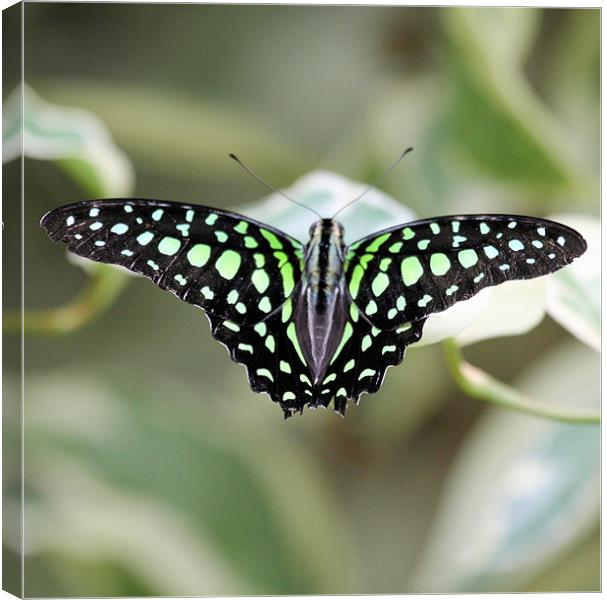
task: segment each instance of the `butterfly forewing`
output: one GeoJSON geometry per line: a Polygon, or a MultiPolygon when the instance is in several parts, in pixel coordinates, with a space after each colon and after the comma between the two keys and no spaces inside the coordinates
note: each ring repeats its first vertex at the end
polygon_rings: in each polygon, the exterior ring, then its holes
{"type": "Polygon", "coordinates": [[[468,215],[416,221],[380,232],[358,241],[349,247],[347,255],[346,276],[350,295],[365,317],[376,327],[383,330],[395,329],[403,324],[422,319],[433,313],[442,311],[459,301],[469,298],[484,288],[510,280],[533,278],[553,272],[570,263],[585,251],[586,243],[576,231],[553,221],[513,215],[468,215]]]}
{"type": "Polygon", "coordinates": [[[50,212],[41,221],[52,239],[66,243],[71,251],[92,260],[120,265],[149,278],[158,286],[199,307],[218,318],[239,325],[257,323],[279,309],[295,288],[301,276],[302,262],[302,247],[299,242],[274,229],[235,213],[205,207],[146,200],[107,200],[85,202],[66,206],[50,212]]]}

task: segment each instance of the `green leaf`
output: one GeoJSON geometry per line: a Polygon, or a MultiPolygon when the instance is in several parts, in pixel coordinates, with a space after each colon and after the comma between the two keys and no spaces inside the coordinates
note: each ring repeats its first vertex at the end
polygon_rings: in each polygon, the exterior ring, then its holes
{"type": "Polygon", "coordinates": [[[484,340],[503,336],[520,335],[526,333],[538,325],[544,317],[546,311],[545,306],[545,283],[548,277],[524,281],[510,281],[495,287],[484,290],[480,293],[487,293],[488,299],[471,324],[456,335],[456,340],[462,347],[484,340]]]}
{"type": "Polygon", "coordinates": [[[557,214],[550,217],[577,229],[584,237],[589,245],[586,253],[566,268],[554,274],[546,282],[547,299],[546,304],[548,314],[573,335],[596,350],[600,352],[601,333],[601,228],[599,219],[589,216],[569,214],[557,214]]]}
{"type": "MultiPolygon", "coordinates": [[[[240,423],[236,399],[200,397],[200,393],[165,374],[134,385],[129,370],[105,372],[98,364],[93,377],[80,367],[78,371],[58,370],[51,376],[31,378],[28,387],[28,488],[30,496],[28,546],[30,553],[65,554],[73,557],[88,556],[95,565],[110,558],[158,593],[168,595],[237,595],[244,594],[335,593],[355,584],[354,562],[343,521],[317,469],[288,433],[265,419],[249,419],[240,423]],[[335,555],[345,562],[340,567],[333,564],[335,555]],[[167,412],[169,397],[176,408],[167,412]]],[[[82,595],[82,590],[71,590],[73,595],[82,595]]]]}
{"type": "Polygon", "coordinates": [[[544,279],[540,278],[529,281],[510,281],[495,287],[486,288],[470,299],[456,304],[447,310],[430,316],[424,328],[424,334],[419,343],[411,347],[417,347],[438,342],[453,336],[459,345],[464,346],[488,339],[498,337],[524,334],[539,324],[545,315],[545,306],[544,279]]]}
{"type": "Polygon", "coordinates": [[[575,149],[581,160],[587,163],[594,173],[599,173],[601,155],[600,151],[601,113],[600,109],[601,27],[600,8],[571,10],[567,11],[567,17],[559,23],[558,43],[551,46],[552,51],[545,55],[546,62],[542,74],[543,85],[551,104],[568,127],[571,137],[570,143],[575,149]]]}
{"type": "Polygon", "coordinates": [[[134,174],[130,162],[122,151],[116,147],[105,125],[94,114],[79,108],[53,105],[47,102],[27,85],[13,91],[5,103],[3,125],[4,163],[17,158],[21,152],[21,139],[25,156],[36,159],[53,161],[84,188],[90,196],[126,196],[133,187],[134,174]],[[22,100],[24,109],[23,122],[23,132],[21,132],[21,104],[22,100]]]}
{"type": "MultiPolygon", "coordinates": [[[[519,591],[568,547],[594,528],[598,519],[599,501],[600,430],[598,426],[560,424],[495,408],[481,419],[459,452],[451,471],[428,544],[418,567],[415,589],[424,592],[478,592],[519,591]]],[[[595,408],[599,406],[599,360],[591,350],[571,341],[547,355],[514,384],[530,396],[548,398],[557,405],[595,408]]]]}
{"type": "MultiPolygon", "coordinates": [[[[274,183],[278,176],[291,176],[304,170],[309,162],[305,156],[262,123],[259,119],[226,104],[215,103],[196,97],[182,96],[131,85],[122,85],[118,88],[110,82],[80,82],[76,85],[55,82],[43,86],[45,93],[58,102],[75,103],[97,114],[112,132],[119,143],[139,166],[157,177],[162,176],[171,181],[185,179],[196,182],[197,186],[229,179],[232,188],[240,182],[246,182],[251,187],[250,179],[227,157],[233,151],[262,174],[272,168],[274,183]]],[[[201,196],[200,203],[213,204],[213,200],[201,196]]]]}
{"type": "Polygon", "coordinates": [[[534,38],[537,11],[525,8],[454,8],[444,11],[446,30],[451,42],[451,69],[456,88],[456,98],[450,120],[456,138],[478,165],[495,177],[534,186],[573,186],[586,172],[578,163],[568,141],[568,136],[558,121],[536,95],[526,80],[522,70],[522,60],[534,38]]]}

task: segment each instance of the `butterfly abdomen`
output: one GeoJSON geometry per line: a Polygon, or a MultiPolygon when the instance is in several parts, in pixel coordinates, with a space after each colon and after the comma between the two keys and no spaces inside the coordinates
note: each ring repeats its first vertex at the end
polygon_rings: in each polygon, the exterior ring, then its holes
{"type": "Polygon", "coordinates": [[[298,337],[315,385],[322,379],[341,339],[347,316],[349,302],[345,290],[345,282],[343,272],[343,227],[331,219],[323,219],[312,226],[310,239],[306,247],[306,259],[300,292],[297,299],[295,309],[295,319],[298,337]]]}

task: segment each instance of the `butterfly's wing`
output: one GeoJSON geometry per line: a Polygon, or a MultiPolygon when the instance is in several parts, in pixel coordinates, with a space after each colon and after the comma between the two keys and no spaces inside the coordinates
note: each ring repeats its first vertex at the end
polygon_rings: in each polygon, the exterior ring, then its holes
{"type": "Polygon", "coordinates": [[[42,219],[42,225],[53,240],[65,243],[72,252],[92,260],[120,265],[149,278],[158,286],[203,309],[209,318],[213,336],[227,347],[233,360],[246,365],[252,390],[259,392],[267,392],[273,400],[280,403],[287,416],[313,396],[307,366],[293,342],[292,307],[291,295],[300,282],[303,256],[302,244],[282,232],[238,214],[205,207],[158,201],[128,199],[84,202],[53,210],[42,219]]]}
{"type": "Polygon", "coordinates": [[[70,251],[92,260],[119,265],[149,278],[157,285],[220,319],[240,326],[259,322],[278,309],[292,292],[300,279],[303,255],[301,243],[277,230],[235,213],[200,206],[150,200],[118,199],[81,202],[56,209],[46,214],[40,222],[53,240],[67,244],[70,251]]]}
{"type": "Polygon", "coordinates": [[[585,252],[586,243],[580,234],[566,226],[549,220],[513,215],[463,215],[421,220],[385,230],[357,241],[348,248],[345,270],[348,287],[351,297],[369,322],[380,330],[392,330],[446,309],[457,302],[471,297],[484,288],[515,279],[527,279],[545,275],[564,267],[585,252]]]}
{"type": "Polygon", "coordinates": [[[334,354],[321,384],[313,390],[316,404],[327,406],[333,398],[335,410],[344,415],[348,400],[357,404],[362,393],[373,393],[379,390],[388,367],[399,364],[403,359],[406,347],[421,338],[425,318],[405,325],[392,330],[382,331],[363,318],[355,304],[351,302],[348,316],[341,340],[334,354]]]}
{"type": "Polygon", "coordinates": [[[309,371],[295,333],[295,324],[292,320],[292,302],[289,298],[280,311],[259,324],[243,327],[226,326],[221,320],[210,317],[213,336],[229,348],[232,359],[246,366],[252,389],[258,392],[267,392],[274,401],[280,404],[286,418],[295,412],[301,412],[306,405],[312,407],[327,407],[332,400],[336,411],[344,415],[348,400],[356,403],[363,392],[373,393],[379,389],[388,366],[399,364],[402,360],[406,346],[420,340],[424,319],[390,331],[381,331],[361,317],[356,306],[351,304],[349,318],[345,327],[343,341],[337,350],[322,382],[315,386],[310,378],[309,371]]]}
{"type": "Polygon", "coordinates": [[[279,310],[257,324],[239,326],[209,314],[213,336],[227,347],[233,360],[246,366],[252,391],[266,393],[281,406],[286,417],[297,411],[301,412],[306,404],[317,404],[315,389],[310,378],[310,374],[295,332],[295,324],[292,319],[293,313],[293,300],[289,297],[279,310]]]}

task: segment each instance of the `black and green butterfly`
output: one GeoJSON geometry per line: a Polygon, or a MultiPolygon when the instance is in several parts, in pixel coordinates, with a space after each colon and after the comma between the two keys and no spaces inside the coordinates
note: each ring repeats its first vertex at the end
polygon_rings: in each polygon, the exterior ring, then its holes
{"type": "Polygon", "coordinates": [[[158,286],[203,309],[210,320],[212,335],[227,347],[233,360],[246,366],[252,391],[268,393],[281,407],[286,417],[306,407],[327,407],[332,400],[336,411],[344,415],[347,401],[357,402],[362,392],[374,393],[380,388],[387,367],[401,363],[406,347],[420,339],[426,318],[472,296],[484,288],[515,279],[527,279],[545,275],[566,266],[587,249],[583,236],[565,225],[543,219],[512,215],[460,215],[418,220],[376,232],[347,246],[342,225],[333,219],[320,219],[310,227],[310,239],[305,245],[281,231],[236,213],[202,206],[151,200],[114,199],[82,202],[55,209],[44,216],[41,223],[53,240],[65,243],[72,252],[92,260],[120,265],[151,279],[158,286]]]}

